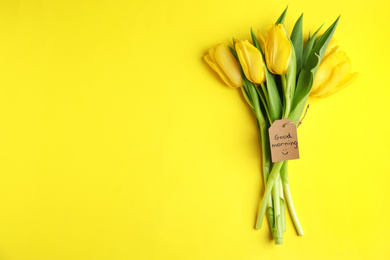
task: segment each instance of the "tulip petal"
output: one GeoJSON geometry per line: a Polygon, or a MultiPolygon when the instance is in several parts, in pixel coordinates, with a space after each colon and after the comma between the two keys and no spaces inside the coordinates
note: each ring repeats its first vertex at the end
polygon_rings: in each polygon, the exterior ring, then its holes
{"type": "Polygon", "coordinates": [[[268,68],[272,73],[282,75],[286,74],[290,59],[291,53],[291,45],[286,35],[284,28],[282,24],[272,25],[267,29],[267,38],[265,46],[265,52],[266,60],[268,68]]]}
{"type": "Polygon", "coordinates": [[[330,96],[336,93],[345,88],[355,81],[357,78],[359,73],[355,72],[356,73],[351,73],[346,76],[338,85],[338,86],[333,89],[327,93],[323,95],[317,96],[314,97],[321,98],[325,98],[330,96]]]}
{"type": "Polygon", "coordinates": [[[217,63],[215,59],[215,47],[213,47],[209,49],[209,57],[212,61],[213,63],[217,63]]]}
{"type": "Polygon", "coordinates": [[[347,62],[343,62],[342,64],[336,66],[331,73],[328,78],[320,87],[315,90],[311,91],[313,96],[318,96],[322,95],[335,88],[340,81],[349,73],[349,66],[347,66],[347,62]]]}
{"type": "Polygon", "coordinates": [[[220,67],[225,73],[225,74],[233,84],[233,86],[237,87],[241,87],[243,85],[240,67],[238,62],[233,55],[227,46],[223,44],[220,44],[216,46],[214,56],[215,54],[215,59],[220,67]]]}
{"type": "Polygon", "coordinates": [[[205,55],[204,58],[205,60],[213,70],[217,72],[217,73],[220,77],[229,87],[233,88],[237,88],[239,86],[235,86],[229,79],[225,74],[222,69],[221,69],[217,63],[214,63],[214,62],[210,55],[205,55]]]}
{"type": "Polygon", "coordinates": [[[244,47],[243,46],[242,41],[238,41],[235,46],[237,54],[238,57],[241,65],[241,67],[245,75],[251,82],[253,81],[251,78],[250,72],[248,66],[248,56],[244,47]]]}
{"type": "Polygon", "coordinates": [[[327,49],[326,54],[322,59],[323,61],[327,59],[329,58],[327,57],[332,57],[335,53],[339,52],[339,46],[332,46],[332,48],[331,49],[327,49]]]}
{"type": "Polygon", "coordinates": [[[245,75],[251,82],[259,84],[264,83],[265,79],[264,63],[260,51],[247,41],[241,41],[236,44],[236,50],[242,67],[245,75]]]}
{"type": "Polygon", "coordinates": [[[331,51],[334,51],[332,50],[336,47],[338,47],[338,41],[336,39],[332,38],[329,44],[323,57],[324,58],[329,55],[331,51]]]}
{"type": "Polygon", "coordinates": [[[325,94],[328,91],[336,87],[339,82],[349,73],[351,67],[349,58],[346,56],[345,52],[338,51],[338,47],[334,47],[331,51],[328,56],[327,56],[322,60],[319,68],[316,74],[315,78],[311,92],[313,96],[317,96],[325,94]]]}

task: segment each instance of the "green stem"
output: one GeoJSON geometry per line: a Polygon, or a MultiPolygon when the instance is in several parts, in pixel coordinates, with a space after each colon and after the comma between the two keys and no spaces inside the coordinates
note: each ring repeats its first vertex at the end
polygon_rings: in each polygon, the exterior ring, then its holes
{"type": "Polygon", "coordinates": [[[277,177],[276,183],[275,184],[272,190],[273,201],[274,209],[274,220],[275,226],[273,230],[273,234],[275,241],[276,244],[282,244],[283,236],[283,229],[281,206],[280,199],[281,201],[280,194],[280,177],[277,177]]]}
{"type": "Polygon", "coordinates": [[[304,233],[299,221],[299,220],[294,207],[290,191],[289,185],[283,184],[286,200],[288,208],[295,227],[298,235],[300,236],[304,236],[304,233]]]}
{"type": "Polygon", "coordinates": [[[299,236],[304,236],[304,233],[300,224],[293,202],[289,186],[288,169],[288,164],[286,161],[281,170],[281,178],[282,180],[285,197],[287,204],[292,220],[297,232],[299,236]]]}
{"type": "Polygon", "coordinates": [[[269,100],[268,95],[269,97],[268,92],[264,84],[265,83],[262,83],[260,84],[262,89],[265,96],[266,102],[268,107],[270,107],[270,105],[269,100]]]}
{"type": "Polygon", "coordinates": [[[259,97],[257,91],[255,87],[252,83],[248,83],[250,84],[247,84],[248,89],[251,96],[252,102],[254,109],[255,115],[257,119],[262,119],[264,118],[262,114],[262,112],[260,106],[259,97]]]}
{"type": "MultiPolygon", "coordinates": [[[[278,184],[280,188],[280,192],[281,191],[279,195],[280,195],[281,213],[282,218],[282,222],[283,232],[286,232],[286,224],[285,209],[286,207],[284,198],[284,194],[283,189],[282,182],[281,178],[278,178],[278,184]]],[[[283,165],[285,165],[284,163],[283,165]]],[[[283,169],[283,166],[282,167],[283,169]]]]}
{"type": "MultiPolygon", "coordinates": [[[[259,136],[261,144],[262,162],[263,174],[264,183],[267,183],[268,178],[270,171],[271,165],[270,150],[268,134],[268,126],[264,120],[260,121],[258,118],[257,122],[259,134],[259,136]]],[[[272,231],[274,228],[274,211],[273,207],[272,198],[270,197],[269,199],[267,212],[270,228],[272,231]]]]}
{"type": "Polygon", "coordinates": [[[258,213],[256,225],[256,229],[260,229],[262,225],[263,220],[267,206],[268,202],[270,198],[272,189],[277,178],[279,174],[279,172],[283,164],[283,161],[279,162],[277,162],[273,165],[272,170],[268,178],[264,194],[263,199],[261,202],[258,213]]]}
{"type": "Polygon", "coordinates": [[[250,109],[254,109],[250,98],[249,97],[245,88],[243,87],[241,87],[242,93],[244,97],[244,98],[249,106],[252,108],[250,109]]]}
{"type": "MultiPolygon", "coordinates": [[[[281,208],[282,220],[283,232],[286,232],[286,216],[285,218],[286,207],[284,199],[280,198],[281,204],[281,208]]],[[[282,192],[283,194],[283,191],[282,192]]]]}
{"type": "MultiPolygon", "coordinates": [[[[267,116],[270,123],[271,125],[273,121],[272,121],[268,107],[267,101],[266,100],[266,96],[264,92],[257,87],[256,88],[253,84],[253,86],[257,92],[259,97],[263,104],[263,106],[267,116]]],[[[250,84],[252,84],[251,82],[250,84]]]]}
{"type": "Polygon", "coordinates": [[[259,132],[261,144],[262,152],[263,168],[264,178],[265,184],[267,181],[270,173],[271,167],[270,147],[268,133],[268,127],[269,127],[264,121],[263,124],[259,122],[259,132]]]}
{"type": "Polygon", "coordinates": [[[281,75],[281,79],[283,88],[283,91],[285,95],[285,101],[283,115],[283,119],[288,118],[290,112],[291,106],[291,102],[292,96],[291,98],[291,93],[288,88],[286,79],[286,75],[281,75]]]}
{"type": "MultiPolygon", "coordinates": [[[[258,121],[260,137],[261,141],[263,157],[263,167],[264,171],[263,174],[266,181],[269,174],[269,170],[271,162],[269,148],[268,129],[266,121],[261,110],[260,105],[259,99],[261,95],[253,84],[248,82],[244,80],[244,84],[247,88],[251,97],[252,102],[253,106],[253,111],[258,121]]],[[[269,206],[267,213],[269,218],[270,228],[272,229],[274,228],[273,217],[272,199],[269,197],[267,199],[269,206]]]]}
{"type": "MultiPolygon", "coordinates": [[[[278,211],[272,210],[271,192],[283,162],[275,164],[267,181],[267,168],[264,174],[264,178],[267,182],[265,193],[262,201],[261,206],[259,211],[258,220],[256,224],[256,228],[260,228],[267,208],[267,204],[271,205],[269,206],[267,212],[271,228],[277,232],[273,232],[276,244],[281,244],[283,235],[282,228],[282,222],[280,208],[280,190],[276,189],[274,198],[276,198],[275,202],[278,206],[278,211]],[[275,214],[274,223],[270,221],[275,214]]],[[[269,156],[270,152],[266,152],[269,148],[268,137],[268,133],[265,120],[261,110],[260,105],[259,98],[262,98],[261,93],[258,93],[258,89],[252,84],[247,82],[246,86],[248,89],[251,96],[254,111],[256,116],[259,121],[259,127],[262,136],[261,136],[263,152],[263,156],[269,156]]],[[[270,157],[266,158],[262,161],[270,164],[270,157]]],[[[262,100],[264,105],[267,112],[267,105],[265,101],[266,100],[262,100]]],[[[267,113],[270,123],[273,123],[268,113],[267,113]]]]}

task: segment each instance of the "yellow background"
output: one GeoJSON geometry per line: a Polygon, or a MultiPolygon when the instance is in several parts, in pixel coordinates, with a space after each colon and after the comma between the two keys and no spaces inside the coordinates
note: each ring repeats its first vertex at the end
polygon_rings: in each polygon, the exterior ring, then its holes
{"type": "Polygon", "coordinates": [[[147,259],[225,259],[390,259],[389,157],[390,145],[389,116],[390,106],[388,29],[390,5],[388,1],[278,1],[156,1],[0,1],[0,260],[147,259]],[[305,237],[298,237],[289,218],[283,246],[274,246],[267,224],[260,230],[254,229],[257,208],[264,188],[260,172],[260,151],[254,118],[238,91],[227,88],[201,58],[210,47],[220,42],[229,43],[232,36],[242,39],[249,38],[249,28],[264,29],[275,21],[288,3],[289,9],[285,24],[289,32],[300,13],[304,11],[304,31],[314,30],[324,22],[326,28],[341,14],[341,19],[335,35],[351,59],[354,71],[360,72],[359,80],[339,94],[324,100],[310,100],[311,106],[299,133],[301,159],[290,163],[290,182],[295,205],[305,233],[305,237]]]}

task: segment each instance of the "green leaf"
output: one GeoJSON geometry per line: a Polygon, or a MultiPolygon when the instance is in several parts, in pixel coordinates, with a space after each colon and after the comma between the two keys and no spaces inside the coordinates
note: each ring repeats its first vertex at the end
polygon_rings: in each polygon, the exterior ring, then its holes
{"type": "MultiPolygon", "coordinates": [[[[265,94],[262,90],[256,87],[251,83],[249,83],[253,85],[253,88],[255,88],[258,94],[258,96],[259,96],[264,109],[269,120],[270,121],[272,120],[270,114],[269,109],[267,105],[265,94]]],[[[271,122],[270,123],[271,125],[271,122]]]]}
{"type": "Polygon", "coordinates": [[[295,24],[293,30],[291,34],[291,40],[293,44],[295,51],[297,68],[296,70],[297,74],[299,73],[302,67],[303,61],[302,63],[303,45],[303,37],[302,28],[303,14],[301,14],[301,15],[295,24]]]}
{"type": "Polygon", "coordinates": [[[338,17],[334,23],[328,28],[324,34],[317,39],[315,38],[321,27],[316,32],[310,39],[305,48],[303,57],[305,57],[307,52],[309,53],[304,61],[303,68],[299,74],[297,86],[293,101],[292,110],[290,113],[289,118],[290,120],[295,121],[299,119],[304,109],[306,103],[309,97],[316,73],[320,64],[321,60],[335,31],[340,17],[338,17]]]}
{"type": "Polygon", "coordinates": [[[282,114],[282,104],[277,85],[275,81],[274,75],[268,71],[268,70],[265,65],[266,82],[268,91],[268,96],[270,105],[269,109],[270,113],[270,116],[273,121],[281,118],[282,114]]]}
{"type": "Polygon", "coordinates": [[[303,51],[302,60],[303,68],[306,63],[306,61],[309,55],[312,50],[317,35],[321,29],[323,25],[321,25],[315,33],[310,38],[310,32],[309,35],[309,40],[307,42],[303,51]]]}
{"type": "Polygon", "coordinates": [[[228,46],[228,47],[233,55],[236,59],[239,63],[239,61],[238,56],[236,52],[232,47],[228,46]]]}
{"type": "Polygon", "coordinates": [[[316,64],[312,69],[308,70],[305,68],[303,68],[299,75],[297,86],[293,101],[292,110],[290,113],[289,118],[292,122],[293,121],[299,120],[300,116],[301,116],[308,98],[309,98],[310,93],[314,79],[315,73],[317,70],[319,66],[320,62],[320,57],[317,55],[315,55],[316,59],[316,64]]]}
{"type": "Polygon", "coordinates": [[[338,24],[338,22],[340,18],[340,15],[335,21],[326,31],[326,32],[317,39],[314,44],[313,51],[319,54],[320,57],[322,58],[333,35],[335,31],[338,24]]]}
{"type": "Polygon", "coordinates": [[[240,64],[241,71],[243,82],[243,87],[244,89],[247,94],[247,96],[251,102],[252,106],[255,106],[254,102],[256,101],[253,99],[257,97],[255,96],[256,97],[252,97],[252,92],[250,91],[248,82],[249,82],[246,78],[246,77],[241,67],[241,66],[240,64]]]}
{"type": "MultiPolygon", "coordinates": [[[[287,90],[289,91],[289,95],[291,99],[293,98],[295,91],[296,88],[297,70],[296,56],[294,48],[292,48],[291,52],[290,63],[287,70],[286,75],[287,90]]],[[[290,39],[290,43],[292,46],[292,43],[290,39]]]]}
{"type": "Polygon", "coordinates": [[[315,57],[316,59],[316,63],[315,67],[310,70],[308,70],[304,68],[301,72],[299,76],[295,95],[294,96],[294,100],[293,107],[299,103],[306,95],[310,94],[311,87],[314,80],[314,73],[319,66],[320,64],[320,58],[317,54],[315,57]]]}
{"type": "Polygon", "coordinates": [[[276,22],[275,21],[276,26],[278,24],[283,24],[285,19],[286,14],[288,7],[289,6],[287,6],[284,11],[280,16],[276,22]]]}
{"type": "Polygon", "coordinates": [[[259,50],[263,57],[264,60],[264,54],[261,48],[256,36],[253,31],[251,27],[251,35],[254,46],[259,50]]]}
{"type": "Polygon", "coordinates": [[[246,90],[249,95],[249,98],[252,102],[253,106],[253,110],[257,119],[261,122],[263,122],[266,120],[262,111],[260,103],[260,99],[263,104],[263,105],[266,109],[266,114],[268,119],[270,118],[268,110],[266,106],[266,102],[265,102],[264,98],[259,91],[254,85],[253,83],[246,79],[244,75],[243,76],[243,80],[244,86],[246,90]]]}
{"type": "Polygon", "coordinates": [[[266,99],[265,94],[261,88],[255,87],[256,90],[258,94],[263,105],[263,106],[267,108],[266,110],[268,110],[268,105],[266,99]]]}
{"type": "MultiPolygon", "coordinates": [[[[302,97],[302,98],[294,100],[294,103],[292,111],[290,113],[289,118],[292,122],[293,121],[299,120],[302,113],[304,109],[304,107],[309,96],[310,92],[309,93],[305,92],[308,93],[302,97]]],[[[313,78],[311,72],[309,75],[305,76],[305,78],[304,80],[306,84],[305,85],[307,86],[306,89],[312,88],[308,86],[311,86],[313,83],[313,78]]],[[[303,69],[300,74],[300,75],[307,71],[303,69]]]]}
{"type": "MultiPolygon", "coordinates": [[[[333,24],[327,29],[325,33],[318,38],[315,42],[313,47],[309,55],[305,64],[304,65],[305,68],[310,69],[315,67],[316,65],[315,55],[319,55],[319,56],[321,60],[323,56],[335,31],[337,27],[338,22],[340,18],[340,15],[333,24]]],[[[316,74],[316,70],[315,69],[314,74],[315,75],[316,74]]]]}

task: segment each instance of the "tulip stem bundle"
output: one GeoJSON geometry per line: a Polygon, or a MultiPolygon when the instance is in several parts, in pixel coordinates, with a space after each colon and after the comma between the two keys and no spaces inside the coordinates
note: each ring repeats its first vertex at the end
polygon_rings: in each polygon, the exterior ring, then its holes
{"type": "Polygon", "coordinates": [[[321,60],[331,55],[345,56],[332,47],[332,51],[326,51],[338,23],[339,17],[319,38],[317,35],[321,27],[313,35],[309,35],[307,43],[303,43],[302,23],[303,15],[299,17],[290,36],[284,25],[287,7],[278,20],[267,29],[267,36],[266,40],[260,33],[260,42],[251,29],[252,42],[233,39],[233,47],[220,44],[209,50],[209,54],[204,57],[206,61],[221,77],[228,86],[235,88],[241,88],[243,96],[256,117],[262,152],[262,170],[265,189],[263,197],[258,210],[256,229],[260,229],[265,215],[267,214],[270,228],[276,244],[282,244],[283,234],[286,230],[286,221],[285,214],[287,206],[298,235],[304,236],[293,202],[289,186],[288,161],[283,161],[272,163],[271,158],[270,143],[268,130],[275,120],[288,119],[293,122],[298,120],[301,116],[312,88],[318,96],[328,96],[342,89],[356,78],[357,74],[347,74],[351,65],[345,66],[346,62],[342,63],[344,70],[343,75],[337,84],[333,88],[326,86],[328,93],[314,80],[318,69],[322,79],[327,75],[320,67],[321,60]]]}

